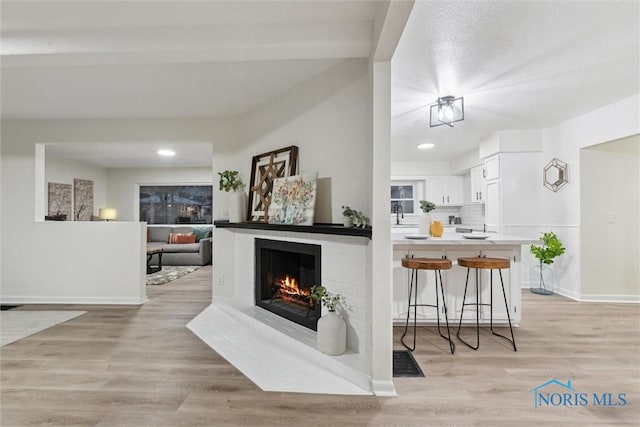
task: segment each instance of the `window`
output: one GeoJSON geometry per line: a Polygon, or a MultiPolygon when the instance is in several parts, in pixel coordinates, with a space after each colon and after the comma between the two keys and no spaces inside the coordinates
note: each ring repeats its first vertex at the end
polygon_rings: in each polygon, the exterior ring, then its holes
{"type": "Polygon", "coordinates": [[[212,185],[193,185],[191,186],[140,186],[139,202],[140,206],[140,221],[144,221],[150,224],[212,224],[212,185]]]}
{"type": "Polygon", "coordinates": [[[391,184],[391,212],[392,214],[396,213],[397,207],[400,206],[404,214],[413,214],[415,209],[415,195],[416,191],[414,184],[403,184],[401,185],[391,184]]]}

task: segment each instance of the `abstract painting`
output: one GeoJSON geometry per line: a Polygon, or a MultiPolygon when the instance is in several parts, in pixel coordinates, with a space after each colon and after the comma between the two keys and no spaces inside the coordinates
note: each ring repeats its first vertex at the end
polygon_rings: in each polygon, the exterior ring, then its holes
{"type": "Polygon", "coordinates": [[[65,220],[70,221],[72,212],[71,208],[72,200],[72,185],[70,184],[53,183],[49,182],[48,185],[48,217],[57,217],[61,220],[63,216],[65,220]]]}
{"type": "Polygon", "coordinates": [[[74,179],[74,221],[91,221],[93,214],[94,190],[94,184],[92,180],[74,179]]]}
{"type": "Polygon", "coordinates": [[[269,212],[269,224],[276,224],[307,225],[313,225],[317,183],[317,174],[300,175],[275,179],[273,183],[273,189],[271,202],[269,212]]]}

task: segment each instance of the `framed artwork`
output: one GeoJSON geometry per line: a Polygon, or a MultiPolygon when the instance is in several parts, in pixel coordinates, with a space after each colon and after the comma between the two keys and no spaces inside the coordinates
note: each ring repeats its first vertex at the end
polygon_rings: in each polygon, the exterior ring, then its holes
{"type": "Polygon", "coordinates": [[[74,217],[75,221],[91,221],[93,215],[94,191],[94,184],[92,180],[74,179],[74,217]]]}
{"type": "Polygon", "coordinates": [[[251,221],[268,222],[273,184],[275,179],[294,175],[297,173],[298,161],[298,147],[294,146],[290,146],[277,150],[258,155],[253,157],[249,193],[248,213],[247,218],[251,221]]]}
{"type": "Polygon", "coordinates": [[[47,218],[56,218],[59,220],[70,221],[72,211],[71,207],[72,203],[72,185],[70,184],[53,183],[49,182],[48,185],[48,214],[47,218]]]}
{"type": "Polygon", "coordinates": [[[269,211],[269,224],[313,225],[315,206],[317,183],[317,174],[306,174],[281,178],[276,178],[273,183],[272,199],[269,211]]]}

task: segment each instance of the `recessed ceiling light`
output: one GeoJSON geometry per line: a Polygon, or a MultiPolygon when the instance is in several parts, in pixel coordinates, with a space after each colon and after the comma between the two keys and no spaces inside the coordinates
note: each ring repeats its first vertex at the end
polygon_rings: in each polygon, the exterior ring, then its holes
{"type": "Polygon", "coordinates": [[[417,146],[417,148],[422,149],[430,149],[434,147],[436,145],[432,143],[422,143],[417,146]]]}
{"type": "Polygon", "coordinates": [[[157,151],[157,154],[161,156],[170,157],[175,155],[176,154],[174,151],[165,149],[162,149],[157,151]]]}

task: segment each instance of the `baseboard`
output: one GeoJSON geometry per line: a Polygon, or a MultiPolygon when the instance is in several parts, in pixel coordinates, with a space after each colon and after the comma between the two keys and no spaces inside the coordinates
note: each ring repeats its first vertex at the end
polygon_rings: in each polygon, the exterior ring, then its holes
{"type": "MultiPolygon", "coordinates": [[[[581,302],[615,303],[627,303],[634,304],[640,303],[640,295],[629,295],[607,294],[580,294],[574,291],[560,288],[561,289],[553,289],[553,293],[581,302]]],[[[522,289],[533,287],[537,287],[537,283],[531,286],[524,286],[524,282],[522,289]]]]}
{"type": "Polygon", "coordinates": [[[371,380],[371,389],[376,396],[381,397],[397,397],[397,393],[396,393],[394,385],[392,381],[387,381],[371,380]]]}
{"type": "Polygon", "coordinates": [[[580,296],[579,301],[584,302],[595,302],[618,303],[640,303],[640,295],[617,295],[613,294],[609,295],[593,294],[584,294],[580,296]]]}
{"type": "Polygon", "coordinates": [[[78,297],[56,296],[0,296],[0,302],[7,305],[22,304],[59,304],[94,305],[141,305],[148,301],[146,295],[140,298],[134,297],[78,297]]]}

